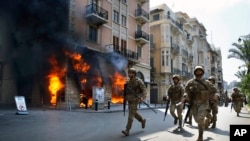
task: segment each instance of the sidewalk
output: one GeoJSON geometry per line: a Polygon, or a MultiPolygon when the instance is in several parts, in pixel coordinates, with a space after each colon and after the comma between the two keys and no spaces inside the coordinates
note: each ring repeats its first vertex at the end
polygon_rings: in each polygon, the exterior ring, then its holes
{"type": "MultiPolygon", "coordinates": [[[[105,107],[101,109],[97,109],[97,110],[91,107],[87,109],[83,108],[74,108],[68,107],[64,108],[46,107],[31,107],[27,106],[27,111],[40,110],[60,110],[74,112],[78,112],[95,113],[106,113],[119,112],[123,112],[123,105],[121,104],[111,104],[109,110],[107,106],[103,106],[105,107]]],[[[12,106],[10,107],[0,107],[0,116],[2,115],[11,114],[15,114],[17,111],[16,107],[12,106]]],[[[164,104],[149,104],[149,106],[153,109],[161,108],[165,108],[166,105],[164,104]]],[[[146,105],[142,103],[143,104],[138,105],[138,110],[150,110],[150,108],[146,106],[146,105]]],[[[128,105],[126,105],[126,112],[128,109],[128,105]]]]}

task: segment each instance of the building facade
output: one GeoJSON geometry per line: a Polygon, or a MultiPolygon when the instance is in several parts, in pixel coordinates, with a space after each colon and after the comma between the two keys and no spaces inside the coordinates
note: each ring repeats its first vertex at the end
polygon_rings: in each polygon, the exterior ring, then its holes
{"type": "MultiPolygon", "coordinates": [[[[52,95],[48,88],[49,82],[43,86],[40,84],[34,84],[31,94],[27,95],[28,97],[32,97],[32,104],[40,106],[43,105],[55,106],[59,108],[72,107],[77,107],[81,106],[81,99],[83,95],[87,95],[89,99],[89,104],[93,105],[95,101],[92,97],[93,87],[104,88],[104,105],[109,99],[114,103],[119,103],[123,97],[121,94],[123,89],[117,87],[123,87],[122,84],[114,84],[115,82],[122,81],[121,83],[126,82],[127,76],[127,68],[134,67],[137,71],[137,76],[143,80],[147,87],[148,91],[150,90],[150,52],[149,35],[150,31],[149,24],[149,0],[138,0],[134,1],[128,0],[68,0],[65,6],[68,14],[66,19],[68,24],[68,31],[71,37],[69,41],[71,46],[69,50],[65,53],[67,57],[65,61],[65,69],[62,79],[62,88],[52,95]],[[76,61],[77,56],[84,59],[76,61]],[[47,89],[42,91],[39,89],[47,89]],[[116,72],[118,72],[118,77],[116,72]]],[[[11,91],[9,87],[2,85],[8,82],[1,77],[0,98],[1,103],[14,103],[13,96],[19,94],[16,92],[10,92],[13,94],[3,93],[3,91],[11,91]],[[5,97],[9,97],[8,101],[5,97]]],[[[4,60],[0,59],[1,63],[0,68],[1,76],[7,77],[6,72],[6,66],[3,66],[4,60]]],[[[148,95],[145,101],[149,102],[150,96],[148,95]]],[[[13,83],[16,81],[13,78],[13,83]]],[[[11,87],[13,88],[15,84],[11,87]]]]}
{"type": "Polygon", "coordinates": [[[150,16],[151,46],[151,76],[152,86],[151,92],[153,92],[157,103],[161,102],[166,95],[169,87],[172,82],[172,74],[179,74],[182,78],[181,82],[184,86],[189,79],[193,78],[193,72],[196,65],[203,66],[205,71],[204,77],[207,78],[211,75],[216,75],[220,87],[222,82],[221,61],[221,56],[220,51],[216,51],[208,42],[206,38],[206,28],[195,18],[190,18],[186,13],[178,12],[173,12],[166,4],[162,4],[151,8],[150,12],[150,16]]]}

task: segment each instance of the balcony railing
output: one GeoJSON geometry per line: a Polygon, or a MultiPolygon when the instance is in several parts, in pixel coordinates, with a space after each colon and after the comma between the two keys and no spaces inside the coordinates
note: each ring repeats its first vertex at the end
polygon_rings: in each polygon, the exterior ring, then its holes
{"type": "Polygon", "coordinates": [[[179,45],[175,44],[173,44],[172,43],[171,48],[172,53],[176,54],[180,52],[180,48],[179,45]]]}
{"type": "Polygon", "coordinates": [[[139,22],[143,24],[147,22],[149,22],[149,13],[147,12],[143,9],[140,8],[136,10],[135,13],[136,18],[139,22]]]}
{"type": "Polygon", "coordinates": [[[138,53],[135,52],[127,49],[121,50],[119,46],[114,46],[114,51],[118,53],[119,54],[120,54],[129,59],[133,59],[138,60],[139,58],[138,53]]]}
{"type": "Polygon", "coordinates": [[[93,4],[88,5],[86,9],[86,17],[88,22],[93,24],[97,24],[98,25],[103,24],[108,22],[108,11],[100,7],[96,4],[92,3],[93,4]]]}
{"type": "Polygon", "coordinates": [[[148,34],[141,30],[139,30],[135,32],[135,40],[140,43],[143,44],[145,44],[149,42],[149,34],[148,34]]]}

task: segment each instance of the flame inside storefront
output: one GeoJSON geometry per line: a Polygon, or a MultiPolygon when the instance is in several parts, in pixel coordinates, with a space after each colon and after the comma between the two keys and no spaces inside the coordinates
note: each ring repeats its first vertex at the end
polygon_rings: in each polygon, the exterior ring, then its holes
{"type": "MultiPolygon", "coordinates": [[[[81,107],[91,106],[93,101],[92,95],[92,87],[98,87],[103,88],[105,84],[105,86],[111,89],[109,96],[111,103],[116,104],[121,104],[123,101],[123,92],[125,83],[127,78],[123,70],[121,71],[111,64],[108,64],[109,60],[106,60],[110,54],[106,54],[106,57],[103,58],[103,54],[95,52],[94,55],[92,50],[90,59],[85,59],[83,54],[67,51],[64,51],[65,55],[67,58],[65,63],[65,67],[60,67],[58,62],[54,56],[52,55],[48,60],[51,66],[51,70],[47,77],[49,94],[50,100],[51,105],[56,105],[59,100],[58,99],[59,95],[65,95],[65,86],[66,88],[65,80],[68,73],[72,73],[76,76],[76,80],[79,85],[80,92],[79,97],[80,104],[78,105],[81,107]],[[86,98],[88,102],[88,106],[84,102],[83,98],[86,98]],[[97,62],[100,61],[100,56],[102,61],[103,62],[97,62]],[[101,66],[106,66],[105,68],[101,68],[101,66]],[[107,63],[101,65],[99,63],[107,63]]],[[[86,54],[87,58],[90,56],[86,54]]]]}

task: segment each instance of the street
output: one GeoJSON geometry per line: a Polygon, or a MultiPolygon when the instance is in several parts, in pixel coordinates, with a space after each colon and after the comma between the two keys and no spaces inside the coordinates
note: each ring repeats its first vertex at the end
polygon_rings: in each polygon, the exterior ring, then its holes
{"type": "MultiPolygon", "coordinates": [[[[198,131],[196,123],[193,120],[193,126],[186,125],[183,127],[183,131],[179,131],[175,130],[178,126],[173,124],[174,119],[168,114],[165,121],[163,121],[165,108],[157,108],[157,115],[149,109],[141,109],[137,111],[147,120],[145,129],[141,129],[141,124],[135,120],[134,121],[132,128],[130,132],[130,136],[125,136],[120,132],[125,129],[128,113],[124,116],[122,111],[104,112],[87,112],[83,109],[77,110],[61,110],[37,108],[31,108],[28,115],[15,115],[15,109],[0,109],[0,141],[24,141],[28,140],[37,141],[89,141],[93,140],[98,141],[108,141],[112,140],[121,141],[160,141],[164,140],[173,141],[194,141],[197,137],[198,131]]],[[[230,105],[227,107],[219,107],[219,112],[218,117],[217,128],[213,129],[209,128],[204,133],[204,141],[229,141],[229,130],[230,124],[245,124],[250,123],[250,114],[244,107],[238,118],[235,112],[230,110],[230,105]]],[[[185,109],[183,116],[184,116],[186,111],[185,109]]]]}

